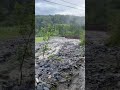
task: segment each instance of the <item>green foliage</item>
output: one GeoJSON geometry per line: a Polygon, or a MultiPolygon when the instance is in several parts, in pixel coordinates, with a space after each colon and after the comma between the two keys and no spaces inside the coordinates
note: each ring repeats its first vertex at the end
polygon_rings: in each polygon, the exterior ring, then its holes
{"type": "Polygon", "coordinates": [[[42,50],[43,54],[43,59],[46,52],[48,49],[48,43],[45,43],[42,50]]]}
{"type": "Polygon", "coordinates": [[[58,56],[54,55],[51,55],[47,58],[50,59],[55,59],[53,60],[61,61],[63,59],[58,56]]]}
{"type": "Polygon", "coordinates": [[[80,45],[85,45],[85,31],[81,31],[80,34],[80,45]]]}
{"type": "Polygon", "coordinates": [[[96,30],[98,29],[102,31],[104,31],[104,30],[109,32],[110,38],[106,41],[108,45],[114,46],[115,45],[120,45],[120,4],[119,6],[120,0],[98,0],[100,1],[96,0],[88,0],[86,1],[87,3],[87,8],[86,6],[87,11],[88,11],[86,15],[87,23],[88,30],[92,30],[92,29],[96,30]],[[104,26],[102,28],[98,27],[100,26],[104,26]]]}
{"type": "Polygon", "coordinates": [[[42,27],[45,27],[49,24],[53,25],[58,24],[70,24],[81,25],[81,26],[85,24],[85,19],[86,18],[77,16],[63,15],[36,15],[35,18],[35,29],[38,29],[42,27]]]}
{"type": "Polygon", "coordinates": [[[49,49],[48,46],[48,41],[53,34],[53,27],[50,25],[46,26],[45,28],[41,28],[41,33],[43,34],[41,34],[43,38],[43,40],[45,43],[43,47],[43,51],[42,49],[43,53],[43,57],[44,59],[45,52],[49,49]]]}
{"type": "MultiPolygon", "coordinates": [[[[86,9],[87,11],[86,17],[85,15],[87,21],[87,25],[105,25],[106,21],[106,11],[105,11],[107,7],[107,0],[98,0],[100,1],[96,0],[88,0],[85,2],[87,2],[86,7],[87,5],[86,9]]],[[[98,27],[97,29],[99,29],[98,27]]]]}
{"type": "Polygon", "coordinates": [[[116,0],[113,1],[114,0],[109,1],[109,5],[108,6],[109,8],[107,14],[108,19],[107,17],[108,20],[107,27],[108,25],[107,29],[108,27],[110,38],[108,40],[108,45],[111,46],[120,45],[120,17],[119,19],[120,15],[120,8],[118,4],[120,1],[116,0]]]}
{"type": "Polygon", "coordinates": [[[54,25],[50,25],[46,27],[42,27],[38,32],[36,35],[36,36],[43,37],[44,37],[46,40],[48,36],[49,39],[49,36],[58,36],[70,38],[80,38],[80,33],[84,31],[84,27],[77,25],[62,24],[56,24],[54,25]]]}
{"type": "Polygon", "coordinates": [[[119,20],[120,13],[115,15],[114,13],[113,17],[110,18],[113,18],[109,20],[111,20],[109,24],[110,36],[110,38],[108,40],[109,45],[120,45],[120,18],[119,20]],[[117,17],[118,17],[118,18],[117,19],[117,17]]]}
{"type": "Polygon", "coordinates": [[[75,38],[79,39],[80,37],[80,33],[85,30],[85,25],[84,27],[85,21],[84,17],[71,16],[67,15],[40,15],[39,17],[39,15],[35,17],[35,27],[36,25],[35,29],[36,37],[44,37],[42,38],[46,40],[44,40],[45,42],[48,38],[49,40],[49,36],[58,36],[70,38],[75,38]]]}
{"type": "Polygon", "coordinates": [[[43,37],[35,37],[35,43],[38,43],[43,41],[43,37]]]}
{"type": "Polygon", "coordinates": [[[19,85],[22,85],[23,77],[23,63],[24,65],[26,58],[27,60],[27,57],[33,58],[35,56],[29,56],[34,54],[32,52],[31,38],[35,37],[34,36],[34,1],[30,2],[27,2],[21,3],[17,1],[16,1],[13,13],[16,15],[14,16],[15,22],[17,27],[18,25],[18,30],[20,31],[18,31],[21,37],[24,41],[24,44],[20,46],[21,49],[19,50],[18,48],[18,59],[17,59],[20,63],[19,69],[20,71],[19,85]]]}
{"type": "Polygon", "coordinates": [[[21,35],[20,34],[19,31],[21,30],[16,26],[13,27],[13,26],[9,27],[0,27],[0,40],[1,40],[5,39],[3,40],[8,39],[15,38],[21,35]]]}

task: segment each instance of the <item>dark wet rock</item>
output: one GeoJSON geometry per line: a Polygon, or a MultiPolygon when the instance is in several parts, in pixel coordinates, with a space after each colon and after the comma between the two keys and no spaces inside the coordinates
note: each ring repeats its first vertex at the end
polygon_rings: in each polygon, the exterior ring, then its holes
{"type": "MultiPolygon", "coordinates": [[[[0,71],[1,75],[0,73],[0,83],[1,87],[0,90],[30,90],[34,88],[32,87],[33,88],[29,87],[33,85],[29,85],[29,80],[28,80],[26,72],[25,72],[23,76],[24,80],[24,83],[20,86],[18,86],[18,83],[19,75],[16,74],[19,74],[19,69],[18,71],[19,65],[19,61],[17,60],[18,48],[20,46],[22,47],[24,44],[24,40],[19,38],[13,38],[15,39],[3,40],[5,41],[0,41],[0,69],[1,67],[0,71]],[[28,81],[28,82],[27,83],[27,79],[28,81]]],[[[25,64],[24,68],[27,69],[29,66],[29,70],[31,70],[32,67],[33,69],[34,63],[35,62],[31,63],[27,63],[26,64],[27,60],[25,60],[25,64]]],[[[31,58],[28,58],[28,60],[31,60],[31,58]]],[[[30,72],[29,75],[30,77],[30,72]]],[[[32,76],[33,78],[33,75],[32,76]]]]}
{"type": "MultiPolygon", "coordinates": [[[[97,36],[95,37],[97,38],[93,38],[88,42],[92,42],[92,44],[86,44],[89,46],[86,46],[86,61],[84,62],[88,63],[86,65],[86,88],[87,86],[86,90],[120,90],[119,83],[118,85],[119,81],[119,69],[115,70],[116,68],[117,62],[118,64],[117,60],[120,60],[120,59],[119,55],[120,57],[119,51],[120,53],[120,47],[116,46],[112,47],[109,47],[104,44],[105,43],[101,41],[100,40],[100,44],[99,41],[97,39],[103,40],[104,41],[103,39],[105,38],[97,36]]],[[[96,32],[95,36],[97,33],[101,33],[100,32],[96,32]]],[[[90,35],[90,37],[94,37],[92,36],[90,35]]],[[[103,33],[104,33],[106,32],[101,32],[103,33]]],[[[101,36],[103,36],[102,34],[101,36]]]]}
{"type": "MultiPolygon", "coordinates": [[[[56,88],[55,90],[59,90],[58,88],[63,84],[64,84],[62,88],[60,90],[65,90],[65,87],[71,86],[71,82],[70,84],[69,79],[72,83],[72,77],[73,79],[74,83],[77,79],[76,78],[74,82],[74,76],[78,73],[75,72],[84,73],[84,69],[80,69],[80,67],[84,66],[84,58],[82,59],[80,58],[85,56],[84,50],[84,46],[79,46],[79,40],[75,39],[58,38],[54,38],[56,39],[51,39],[48,44],[50,48],[46,53],[46,58],[42,59],[43,58],[37,58],[38,57],[43,54],[39,53],[41,52],[41,48],[43,44],[44,46],[43,42],[35,45],[38,45],[36,46],[36,77],[39,77],[41,81],[46,82],[46,86],[47,84],[51,85],[49,87],[47,86],[50,90],[50,87],[56,88]],[[48,52],[50,53],[47,53],[48,52]],[[55,84],[55,87],[54,86],[55,84]]],[[[82,76],[81,81],[78,85],[74,87],[74,89],[69,89],[71,90],[73,90],[77,87],[85,85],[81,82],[84,82],[84,78],[82,76]]],[[[42,85],[41,87],[40,85],[39,88],[43,89],[42,85]]],[[[79,79],[79,76],[75,77],[79,79]]],[[[39,90],[41,89],[36,89],[39,90]]]]}

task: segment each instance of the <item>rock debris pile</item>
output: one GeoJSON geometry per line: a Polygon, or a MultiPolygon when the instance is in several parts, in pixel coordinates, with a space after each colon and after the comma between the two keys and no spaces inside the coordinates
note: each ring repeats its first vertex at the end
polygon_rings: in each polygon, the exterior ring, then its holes
{"type": "Polygon", "coordinates": [[[90,36],[85,40],[89,40],[90,41],[86,43],[85,53],[86,57],[85,61],[86,63],[85,67],[86,75],[85,79],[86,85],[86,90],[120,90],[120,65],[117,65],[120,63],[119,59],[120,61],[120,47],[118,46],[114,46],[110,47],[110,46],[105,44],[106,41],[109,36],[108,35],[106,32],[96,31],[97,32],[93,31],[88,31],[90,32],[85,35],[88,36],[86,35],[90,36]]]}
{"type": "Polygon", "coordinates": [[[85,79],[85,67],[84,56],[85,58],[84,49],[85,49],[84,46],[81,46],[79,45],[80,41],[76,39],[69,39],[62,37],[57,37],[50,39],[50,40],[48,44],[49,49],[46,52],[43,58],[42,53],[42,47],[43,47],[45,43],[44,42],[36,44],[35,53],[36,58],[35,63],[35,72],[36,86],[36,90],[84,90],[84,86],[85,82],[84,77],[85,79]]]}

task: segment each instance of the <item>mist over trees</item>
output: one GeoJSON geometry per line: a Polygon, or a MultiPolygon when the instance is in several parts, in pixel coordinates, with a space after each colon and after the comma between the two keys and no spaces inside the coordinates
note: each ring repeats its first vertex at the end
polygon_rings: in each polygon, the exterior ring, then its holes
{"type": "Polygon", "coordinates": [[[39,28],[45,26],[49,23],[50,24],[71,24],[84,25],[85,23],[85,17],[74,16],[66,15],[36,15],[35,18],[35,26],[37,30],[39,28]]]}
{"type": "Polygon", "coordinates": [[[79,38],[80,36],[80,32],[84,30],[85,28],[85,17],[74,16],[66,15],[37,15],[35,18],[35,28],[36,36],[42,37],[43,33],[42,35],[42,31],[47,29],[48,31],[48,28],[51,28],[52,31],[54,36],[70,37],[75,38],[79,38]]]}

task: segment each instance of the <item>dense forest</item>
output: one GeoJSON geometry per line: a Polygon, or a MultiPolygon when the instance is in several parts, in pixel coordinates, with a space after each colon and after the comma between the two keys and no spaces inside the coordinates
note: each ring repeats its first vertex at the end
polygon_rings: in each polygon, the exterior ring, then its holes
{"type": "Polygon", "coordinates": [[[108,39],[109,44],[116,45],[120,45],[120,29],[119,31],[120,27],[120,17],[119,19],[120,13],[120,1],[118,0],[102,0],[98,1],[94,0],[86,0],[86,17],[85,15],[86,19],[86,30],[96,30],[105,31],[109,32],[110,36],[109,41],[108,39]]]}
{"type": "Polygon", "coordinates": [[[28,0],[10,0],[12,1],[6,0],[2,0],[0,4],[0,11],[1,9],[0,16],[0,39],[4,39],[18,37],[22,35],[29,35],[30,32],[31,34],[31,30],[34,36],[34,32],[33,31],[35,27],[33,26],[35,26],[34,23],[35,19],[34,10],[34,1],[28,0]]]}
{"type": "Polygon", "coordinates": [[[7,27],[18,26],[18,22],[22,22],[21,24],[25,25],[23,23],[23,22],[27,22],[31,21],[34,17],[34,0],[33,1],[29,0],[2,0],[0,4],[0,12],[1,10],[0,15],[0,21],[1,21],[0,23],[0,27],[7,27]]]}
{"type": "Polygon", "coordinates": [[[84,33],[83,32],[85,28],[85,17],[72,16],[68,15],[37,15],[35,18],[35,28],[36,36],[38,37],[42,37],[44,36],[44,32],[48,31],[53,34],[51,35],[53,36],[59,36],[73,38],[80,38],[80,33],[84,33]]]}
{"type": "Polygon", "coordinates": [[[35,18],[35,23],[36,29],[37,29],[43,26],[47,26],[45,25],[49,23],[50,24],[71,24],[84,25],[85,23],[85,17],[74,16],[66,15],[36,15],[35,18]]]}
{"type": "Polygon", "coordinates": [[[2,57],[4,57],[0,59],[1,68],[0,73],[1,77],[2,76],[0,79],[0,89],[8,89],[8,90],[12,89],[12,90],[16,88],[16,87],[23,90],[26,88],[27,90],[32,89],[34,89],[34,73],[32,73],[32,78],[31,76],[29,80],[30,73],[26,74],[25,72],[24,74],[24,70],[29,70],[34,72],[34,64],[35,63],[34,58],[34,44],[31,43],[34,43],[34,4],[34,0],[1,0],[0,7],[0,46],[0,56],[2,57]],[[27,82],[32,82],[29,88],[24,87],[27,85],[29,86],[29,83],[27,82]],[[9,77],[7,80],[4,78],[3,77],[5,76],[9,77]],[[11,75],[9,74],[13,72],[13,71],[17,72],[11,75]],[[28,63],[31,62],[33,65],[32,64],[29,68],[28,65],[31,65],[28,63]],[[16,76],[16,79],[11,77],[13,77],[16,76]],[[29,78],[24,78],[24,77],[28,77],[29,78]],[[11,45],[13,46],[11,49],[11,45]],[[11,81],[10,83],[7,81],[11,81]],[[13,83],[15,83],[14,85],[13,87],[13,83]],[[8,52],[9,54],[9,55],[7,54],[8,52]],[[10,66],[11,68],[11,69],[9,68],[10,66]],[[6,71],[6,73],[3,72],[6,71]],[[25,60],[30,60],[28,61],[25,60]],[[17,68],[14,68],[15,67],[17,68]],[[27,75],[29,76],[26,76],[27,75]],[[3,83],[5,84],[2,84],[3,83]]]}

